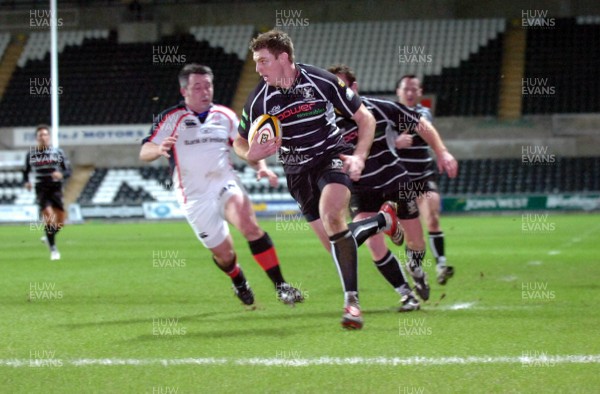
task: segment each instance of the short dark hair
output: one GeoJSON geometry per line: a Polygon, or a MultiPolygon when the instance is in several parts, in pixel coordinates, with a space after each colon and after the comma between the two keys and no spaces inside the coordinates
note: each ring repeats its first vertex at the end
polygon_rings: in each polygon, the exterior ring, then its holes
{"type": "Polygon", "coordinates": [[[46,131],[47,129],[50,134],[51,128],[49,125],[45,124],[39,124],[37,127],[36,125],[35,134],[37,138],[39,131],[40,131],[45,129],[46,131]]]}
{"type": "Polygon", "coordinates": [[[214,75],[210,67],[203,65],[195,63],[191,63],[184,66],[179,73],[178,76],[179,83],[181,88],[186,88],[188,83],[189,77],[192,74],[210,75],[211,80],[214,80],[214,75]]]}
{"type": "Polygon", "coordinates": [[[257,36],[250,41],[249,49],[253,52],[255,52],[265,48],[277,58],[282,53],[287,53],[289,58],[292,63],[294,62],[294,50],[293,43],[288,34],[280,30],[273,29],[257,36]]]}
{"type": "Polygon", "coordinates": [[[352,85],[355,81],[356,83],[356,77],[354,72],[349,66],[342,64],[336,64],[329,67],[328,66],[328,71],[334,74],[340,74],[344,75],[344,76],[350,85],[352,85]]]}
{"type": "Polygon", "coordinates": [[[396,85],[396,89],[398,89],[399,88],[401,84],[404,79],[418,79],[418,77],[416,75],[412,74],[405,74],[407,75],[403,75],[401,78],[397,80],[396,85]]]}

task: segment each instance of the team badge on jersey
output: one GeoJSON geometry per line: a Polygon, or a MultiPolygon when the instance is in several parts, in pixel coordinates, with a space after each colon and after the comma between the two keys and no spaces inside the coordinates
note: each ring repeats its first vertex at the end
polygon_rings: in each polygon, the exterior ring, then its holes
{"type": "Polygon", "coordinates": [[[343,163],[341,159],[335,158],[331,160],[331,169],[339,169],[343,168],[343,163]]]}
{"type": "Polygon", "coordinates": [[[314,98],[314,93],[312,87],[304,87],[302,92],[304,100],[310,100],[314,98]]]}
{"type": "Polygon", "coordinates": [[[268,114],[273,115],[274,115],[281,110],[281,106],[280,105],[276,105],[272,107],[271,110],[268,111],[268,114]]]}

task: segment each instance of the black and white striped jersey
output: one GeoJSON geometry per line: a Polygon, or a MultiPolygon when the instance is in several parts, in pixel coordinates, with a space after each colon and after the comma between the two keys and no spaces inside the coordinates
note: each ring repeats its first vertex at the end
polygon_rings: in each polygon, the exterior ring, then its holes
{"type": "MultiPolygon", "coordinates": [[[[376,190],[381,191],[398,190],[399,183],[407,181],[407,172],[400,159],[395,152],[395,148],[392,144],[394,138],[390,139],[390,136],[394,137],[407,130],[416,128],[420,117],[418,113],[409,110],[403,105],[387,100],[365,97],[361,97],[362,102],[373,115],[376,121],[375,136],[369,155],[359,181],[354,183],[355,190],[360,191],[376,190]]],[[[357,126],[353,120],[338,116],[336,121],[344,136],[344,141],[355,145],[358,137],[357,126]]]]}
{"type": "Polygon", "coordinates": [[[34,178],[32,182],[36,185],[54,185],[60,183],[71,175],[71,167],[67,158],[62,149],[50,147],[36,147],[31,148],[26,157],[25,163],[25,167],[23,171],[23,183],[29,182],[29,174],[33,173],[34,178]],[[54,180],[51,175],[54,171],[60,171],[63,175],[63,180],[54,180]]]}
{"type": "MultiPolygon", "coordinates": [[[[411,147],[398,150],[398,154],[409,173],[410,177],[415,181],[429,177],[435,173],[435,162],[431,155],[429,147],[423,138],[414,130],[410,130],[409,133],[413,135],[413,142],[411,147]]],[[[419,104],[415,108],[406,107],[418,113],[424,118],[430,122],[433,122],[433,118],[429,109],[419,104]]]]}
{"type": "Polygon", "coordinates": [[[241,137],[247,139],[251,124],[259,116],[263,114],[275,115],[280,121],[282,126],[282,145],[278,153],[278,161],[282,163],[286,174],[297,174],[315,166],[322,160],[343,153],[351,153],[351,146],[345,143],[335,120],[337,111],[346,117],[351,117],[361,105],[360,99],[339,78],[325,70],[310,65],[296,64],[297,74],[292,86],[286,89],[269,86],[263,80],[249,96],[244,108],[238,130],[241,137]]]}

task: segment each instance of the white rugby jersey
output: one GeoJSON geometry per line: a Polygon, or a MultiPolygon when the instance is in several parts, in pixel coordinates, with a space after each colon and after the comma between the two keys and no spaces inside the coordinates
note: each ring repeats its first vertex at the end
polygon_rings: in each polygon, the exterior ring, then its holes
{"type": "Polygon", "coordinates": [[[168,136],[178,135],[177,141],[169,153],[171,157],[169,161],[174,186],[178,199],[184,203],[190,200],[197,200],[208,197],[209,193],[219,193],[224,180],[235,179],[230,157],[230,152],[233,140],[237,133],[239,121],[235,113],[230,108],[220,105],[212,104],[208,111],[201,114],[194,113],[183,103],[162,112],[155,121],[148,136],[141,143],[152,142],[158,145],[168,136]]]}

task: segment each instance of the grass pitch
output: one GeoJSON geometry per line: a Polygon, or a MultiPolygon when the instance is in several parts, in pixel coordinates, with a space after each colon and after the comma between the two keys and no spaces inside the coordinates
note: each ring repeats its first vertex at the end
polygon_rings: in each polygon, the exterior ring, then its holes
{"type": "Polygon", "coordinates": [[[57,237],[63,260],[51,262],[37,225],[0,226],[1,275],[0,280],[0,392],[97,393],[295,392],[435,393],[454,392],[597,392],[600,382],[600,297],[599,216],[591,214],[562,214],[535,215],[443,217],[448,262],[456,267],[456,274],[444,288],[436,284],[433,260],[428,253],[425,265],[431,277],[432,297],[418,312],[397,314],[398,296],[377,272],[365,247],[360,250],[359,283],[365,326],[361,331],[344,332],[339,325],[342,309],[341,286],[332,261],[304,223],[291,218],[285,222],[262,221],[276,244],[286,279],[304,292],[307,301],[293,309],[278,302],[269,279],[252,259],[244,240],[234,231],[239,260],[256,294],[256,310],[247,310],[232,294],[229,279],[218,270],[185,222],[90,223],[66,227],[57,237]]]}

